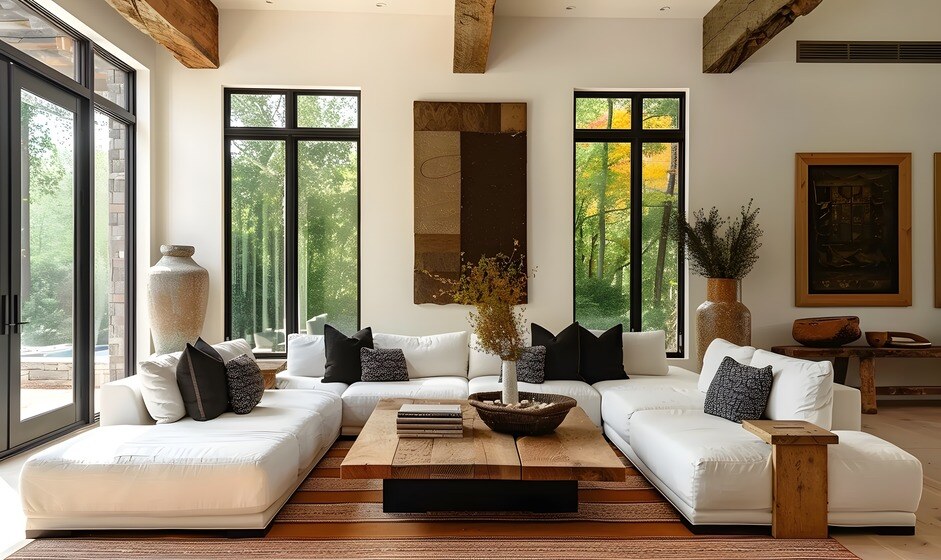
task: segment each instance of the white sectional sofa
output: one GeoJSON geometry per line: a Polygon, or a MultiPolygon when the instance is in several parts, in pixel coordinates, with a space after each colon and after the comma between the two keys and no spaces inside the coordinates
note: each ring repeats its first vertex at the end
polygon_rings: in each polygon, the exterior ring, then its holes
{"type": "MultiPolygon", "coordinates": [[[[410,381],[375,383],[324,383],[325,350],[322,336],[294,336],[288,342],[288,368],[277,376],[278,391],[267,391],[257,410],[241,418],[229,413],[203,424],[187,418],[172,424],[152,424],[135,377],[103,386],[101,427],[46,450],[28,461],[20,478],[29,531],[81,529],[150,528],[263,529],[340,433],[356,435],[382,397],[462,399],[474,392],[499,390],[500,359],[477,351],[465,332],[423,337],[374,334],[376,347],[401,347],[406,355],[410,381]]],[[[550,381],[536,385],[521,382],[519,390],[570,395],[692,525],[771,525],[771,447],[735,423],[703,413],[704,396],[718,359],[729,353],[745,364],[753,361],[755,350],[720,345],[708,358],[702,375],[667,365],[662,333],[625,333],[624,366],[631,379],[598,382],[550,381]]],[[[913,529],[922,486],[921,465],[911,454],[860,430],[860,395],[858,390],[833,383],[831,365],[795,360],[786,363],[764,353],[759,359],[775,361],[775,381],[768,410],[777,419],[806,419],[838,433],[841,443],[830,446],[830,524],[836,526],[913,529]]]]}
{"type": "Polygon", "coordinates": [[[230,412],[205,423],[187,417],[173,423],[155,424],[145,406],[138,375],[102,385],[100,426],[38,453],[25,462],[20,479],[20,492],[30,538],[60,531],[94,529],[223,529],[236,532],[264,529],[340,435],[342,402],[338,396],[320,391],[266,391],[259,405],[246,416],[230,412]]]}

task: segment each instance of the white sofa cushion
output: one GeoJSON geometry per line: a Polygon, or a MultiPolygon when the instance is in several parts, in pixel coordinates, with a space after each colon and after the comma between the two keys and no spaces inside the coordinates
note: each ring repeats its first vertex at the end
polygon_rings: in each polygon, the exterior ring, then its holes
{"type": "Polygon", "coordinates": [[[226,341],[212,345],[226,363],[236,357],[246,354],[254,359],[256,359],[251,349],[251,345],[244,339],[233,339],[235,340],[226,341]]]}
{"type": "Polygon", "coordinates": [[[466,399],[468,395],[468,380],[464,377],[429,377],[400,382],[357,382],[349,386],[342,396],[343,406],[343,428],[362,428],[380,400],[384,398],[454,399],[466,399]]]}
{"type": "Polygon", "coordinates": [[[139,387],[146,408],[151,417],[159,424],[173,423],[183,418],[186,414],[184,403],[176,378],[176,369],[181,352],[171,354],[156,355],[147,360],[140,362],[138,367],[139,387]]]}
{"type": "Polygon", "coordinates": [[[758,349],[751,360],[751,366],[759,368],[771,366],[774,376],[772,388],[765,414],[767,418],[774,420],[805,420],[829,430],[832,424],[833,388],[833,368],[831,363],[827,361],[816,362],[792,358],[758,349]]]}
{"type": "Polygon", "coordinates": [[[338,382],[323,383],[323,377],[311,377],[291,375],[289,371],[281,372],[276,375],[276,388],[285,390],[296,389],[313,390],[326,392],[340,397],[350,385],[338,382]]]}
{"type": "Polygon", "coordinates": [[[742,428],[740,424],[706,414],[701,410],[649,410],[636,412],[631,419],[631,447],[641,461],[668,487],[691,508],[698,510],[747,510],[770,511],[772,499],[771,447],[760,439],[742,428]]]}
{"type": "MultiPolygon", "coordinates": [[[[205,429],[194,435],[192,422],[181,421],[173,424],[141,426],[106,426],[91,430],[38,453],[27,461],[20,476],[20,490],[24,510],[28,517],[55,517],[67,512],[72,516],[116,515],[130,516],[180,516],[244,514],[264,511],[297,481],[299,459],[296,438],[288,432],[241,430],[231,423],[232,429],[205,429]]],[[[218,419],[202,424],[220,426],[218,419]]]]}
{"type": "Polygon", "coordinates": [[[466,378],[468,369],[468,332],[459,332],[425,336],[408,336],[379,333],[372,336],[375,348],[392,348],[401,349],[405,355],[410,379],[446,376],[458,376],[466,378]]]}
{"type": "Polygon", "coordinates": [[[631,418],[636,412],[646,410],[703,410],[705,396],[698,391],[697,384],[699,376],[692,372],[671,366],[667,376],[638,376],[625,380],[614,380],[598,382],[593,385],[601,397],[601,415],[605,424],[615,431],[626,442],[631,444],[631,418]]]}
{"type": "Polygon", "coordinates": [[[302,335],[292,334],[289,338],[287,351],[287,372],[292,376],[315,377],[324,377],[326,361],[325,354],[325,340],[323,335],[302,335]]]}
{"type": "Polygon", "coordinates": [[[699,392],[706,393],[722,362],[725,357],[731,357],[738,362],[745,365],[751,365],[751,361],[756,349],[751,346],[739,346],[721,338],[716,338],[709,346],[704,354],[702,368],[698,384],[699,392]]]}
{"type": "Polygon", "coordinates": [[[923,479],[922,465],[916,457],[894,445],[868,433],[856,431],[834,431],[839,438],[839,444],[828,446],[829,496],[829,512],[916,512],[921,498],[923,479]]]}
{"type": "MultiPolygon", "coordinates": [[[[601,426],[601,396],[592,386],[582,381],[560,380],[550,380],[540,384],[520,382],[518,386],[520,391],[542,394],[558,394],[574,398],[592,421],[597,425],[601,426]]],[[[470,394],[481,392],[502,391],[502,385],[499,376],[481,376],[470,380],[468,390],[470,394]]]]}
{"type": "Polygon", "coordinates": [[[630,376],[640,375],[651,376],[666,376],[669,372],[669,367],[666,356],[665,341],[665,331],[635,332],[626,332],[622,334],[623,362],[625,372],[630,376]]]}

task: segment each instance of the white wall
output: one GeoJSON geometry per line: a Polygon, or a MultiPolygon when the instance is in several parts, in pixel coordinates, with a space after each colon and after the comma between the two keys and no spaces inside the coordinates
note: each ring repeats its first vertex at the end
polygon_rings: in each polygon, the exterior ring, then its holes
{"type": "MultiPolygon", "coordinates": [[[[457,76],[451,73],[452,23],[448,18],[386,15],[352,15],[264,11],[222,11],[221,67],[218,71],[186,70],[164,53],[158,53],[158,71],[163,76],[157,113],[168,129],[159,149],[158,187],[162,194],[154,216],[159,242],[195,244],[197,261],[210,270],[211,294],[205,336],[221,339],[223,322],[222,95],[223,86],[358,87],[362,89],[362,323],[384,332],[427,333],[466,328],[465,308],[417,306],[412,303],[412,104],[413,100],[524,101],[529,104],[529,260],[539,271],[532,283],[527,318],[557,329],[572,321],[572,91],[578,88],[688,88],[690,93],[689,207],[717,206],[729,215],[754,196],[766,233],[759,263],[744,285],[744,301],[754,313],[754,343],[763,346],[790,342],[790,322],[799,317],[853,312],[860,314],[865,330],[912,330],[941,341],[940,312],[932,307],[932,152],[941,150],[941,110],[936,109],[941,73],[937,65],[796,65],[795,39],[936,39],[941,3],[930,0],[827,0],[810,16],[799,20],[732,75],[701,74],[701,22],[693,20],[497,19],[487,74],[457,76]],[[793,306],[793,225],[794,153],[805,151],[914,151],[914,306],[907,309],[798,309],[793,306]]],[[[704,297],[705,281],[694,276],[689,283],[690,318],[704,297]]],[[[936,361],[918,365],[926,374],[939,369],[936,361]]]]}

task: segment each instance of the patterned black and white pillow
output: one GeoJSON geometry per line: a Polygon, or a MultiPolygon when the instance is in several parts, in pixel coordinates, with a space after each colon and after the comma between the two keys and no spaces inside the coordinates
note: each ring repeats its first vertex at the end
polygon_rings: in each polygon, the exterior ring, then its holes
{"type": "Polygon", "coordinates": [[[705,413],[739,423],[743,421],[760,419],[764,413],[770,396],[773,380],[772,366],[757,368],[741,364],[730,357],[725,357],[707,391],[704,407],[705,413]]]}
{"type": "Polygon", "coordinates": [[[536,384],[542,384],[545,380],[545,362],[547,350],[545,346],[531,346],[523,349],[517,364],[517,381],[536,384]]]}
{"type": "Polygon", "coordinates": [[[230,409],[237,414],[248,414],[260,401],[264,393],[264,380],[262,372],[253,358],[246,353],[229,361],[225,365],[230,409]]]}
{"type": "Polygon", "coordinates": [[[384,349],[360,348],[362,375],[362,382],[388,382],[409,381],[407,365],[403,350],[399,349],[384,349]]]}

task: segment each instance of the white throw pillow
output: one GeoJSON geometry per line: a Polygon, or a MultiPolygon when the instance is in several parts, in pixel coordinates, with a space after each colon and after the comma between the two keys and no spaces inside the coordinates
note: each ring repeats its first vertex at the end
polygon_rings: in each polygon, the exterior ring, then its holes
{"type": "Polygon", "coordinates": [[[468,332],[459,332],[425,336],[407,336],[378,333],[373,335],[374,348],[395,348],[403,350],[407,363],[410,379],[427,377],[450,376],[467,377],[469,356],[468,347],[468,332]]]}
{"type": "Polygon", "coordinates": [[[665,332],[661,330],[645,332],[626,332],[622,334],[623,362],[625,372],[629,375],[664,376],[669,373],[669,367],[666,356],[665,341],[665,332]]]}
{"type": "Polygon", "coordinates": [[[151,417],[159,424],[171,423],[181,419],[186,415],[183,399],[177,383],[176,372],[177,364],[182,353],[177,352],[171,354],[151,356],[148,360],[140,362],[137,375],[143,400],[146,408],[151,417]]]}
{"type": "Polygon", "coordinates": [[[246,354],[254,360],[255,358],[252,352],[250,343],[243,339],[237,339],[233,340],[227,341],[211,345],[220,355],[225,363],[239,356],[246,354]]]}
{"type": "Polygon", "coordinates": [[[829,430],[832,424],[833,388],[833,367],[829,361],[816,362],[792,358],[758,349],[754,354],[750,365],[759,369],[771,365],[774,378],[771,392],[765,413],[766,417],[772,420],[804,420],[829,430]]]}
{"type": "Polygon", "coordinates": [[[725,357],[730,357],[744,365],[752,365],[751,361],[756,349],[751,346],[739,346],[721,338],[716,338],[710,345],[706,351],[704,356],[702,369],[698,383],[698,388],[700,392],[705,393],[707,392],[718,369],[725,357]]]}
{"type": "Polygon", "coordinates": [[[291,335],[288,340],[287,371],[291,375],[310,377],[323,377],[325,373],[325,339],[323,335],[291,335]]]}

